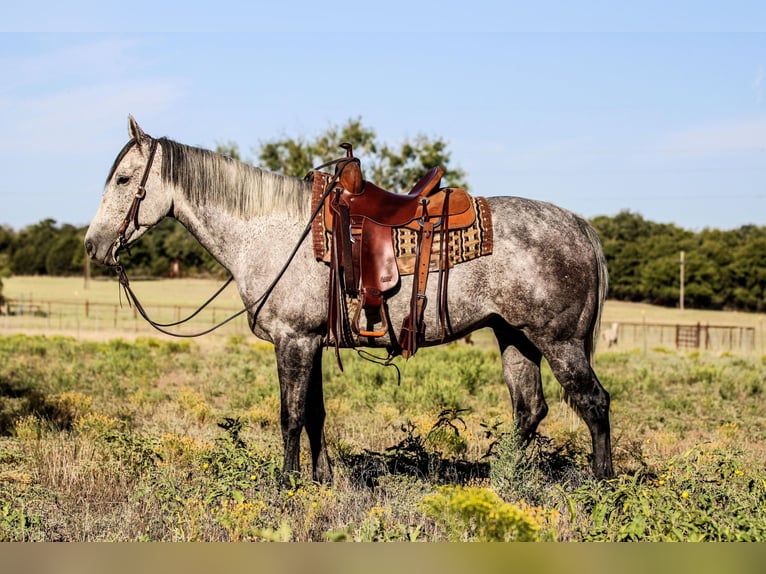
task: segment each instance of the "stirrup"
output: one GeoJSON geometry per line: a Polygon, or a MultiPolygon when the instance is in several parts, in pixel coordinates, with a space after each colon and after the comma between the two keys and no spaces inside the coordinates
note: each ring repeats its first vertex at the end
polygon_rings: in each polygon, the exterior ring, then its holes
{"type": "Polygon", "coordinates": [[[380,337],[386,335],[388,332],[388,325],[385,310],[381,308],[380,318],[381,320],[381,329],[378,331],[368,331],[360,329],[359,322],[363,307],[360,302],[355,312],[352,322],[352,330],[362,337],[380,337]]]}

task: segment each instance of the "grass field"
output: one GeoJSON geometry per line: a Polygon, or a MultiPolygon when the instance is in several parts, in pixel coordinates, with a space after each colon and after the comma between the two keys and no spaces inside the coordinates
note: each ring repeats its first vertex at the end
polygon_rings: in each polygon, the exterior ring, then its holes
{"type": "MultiPolygon", "coordinates": [[[[336,475],[332,486],[297,478],[284,487],[279,419],[279,392],[272,348],[250,336],[232,334],[191,341],[162,340],[139,333],[97,332],[90,339],[59,336],[54,328],[46,335],[0,334],[0,541],[185,540],[236,541],[533,540],[564,541],[656,540],[766,540],[766,359],[754,352],[676,352],[666,345],[599,351],[594,366],[612,398],[613,446],[617,479],[595,482],[589,470],[590,440],[546,367],[542,380],[550,411],[532,445],[525,450],[515,446],[508,394],[502,379],[499,356],[487,332],[473,346],[462,343],[422,350],[402,367],[400,383],[393,372],[344,352],[345,373],[339,372],[329,353],[324,367],[328,441],[336,475]]],[[[78,281],[13,278],[7,281],[6,296],[29,293],[31,298],[78,296],[78,281]]],[[[143,297],[165,303],[169,292],[199,302],[215,288],[214,282],[137,282],[143,297]]],[[[604,320],[676,321],[678,311],[608,302],[604,320]]],[[[757,327],[760,316],[684,312],[695,320],[757,327]]],[[[98,282],[87,294],[103,289],[103,297],[116,297],[116,284],[98,282]]],[[[304,443],[303,476],[309,475],[310,457],[304,443]]]]}
{"type": "MultiPolygon", "coordinates": [[[[12,277],[4,280],[4,295],[24,306],[29,311],[21,315],[0,317],[0,332],[49,333],[62,333],[80,338],[99,339],[116,337],[133,338],[150,334],[161,339],[170,339],[156,331],[142,319],[119,290],[117,279],[91,280],[86,289],[83,278],[43,277],[12,277]]],[[[159,322],[177,321],[192,313],[222,286],[223,281],[196,279],[136,281],[130,284],[152,318],[159,322]]],[[[234,285],[230,285],[210,306],[196,317],[193,323],[179,328],[173,332],[188,333],[198,332],[217,323],[241,309],[242,304],[234,285]]],[[[225,336],[250,333],[246,321],[242,316],[217,332],[225,336]]]]}
{"type": "MultiPolygon", "coordinates": [[[[118,302],[118,284],[115,278],[107,278],[91,279],[86,289],[83,277],[14,276],[3,280],[5,296],[9,298],[19,298],[73,302],[89,301],[93,303],[113,304],[118,302]]],[[[223,281],[208,279],[182,279],[178,280],[160,280],[136,281],[131,284],[142,300],[149,304],[192,306],[196,307],[210,296],[222,285],[223,281]]],[[[241,308],[241,302],[234,286],[229,286],[216,303],[219,307],[232,309],[241,308]]]]}

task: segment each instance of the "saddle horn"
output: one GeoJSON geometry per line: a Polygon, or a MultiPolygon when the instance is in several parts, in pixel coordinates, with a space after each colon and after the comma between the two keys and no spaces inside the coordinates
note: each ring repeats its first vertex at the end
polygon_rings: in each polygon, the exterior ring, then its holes
{"type": "Polygon", "coordinates": [[[340,147],[346,150],[346,158],[338,163],[336,169],[336,175],[338,175],[340,186],[351,194],[356,195],[362,193],[364,185],[359,159],[354,157],[351,143],[345,142],[340,144],[340,147]]]}
{"type": "Polygon", "coordinates": [[[352,144],[348,142],[340,143],[340,147],[346,150],[346,158],[353,158],[352,144]]]}

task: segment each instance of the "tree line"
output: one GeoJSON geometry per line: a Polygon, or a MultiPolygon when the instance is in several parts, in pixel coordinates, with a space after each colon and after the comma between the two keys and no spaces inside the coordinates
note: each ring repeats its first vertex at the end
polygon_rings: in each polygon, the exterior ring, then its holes
{"type": "MultiPolygon", "coordinates": [[[[597,216],[590,220],[601,238],[610,274],[609,298],[678,307],[680,298],[681,250],[685,253],[684,271],[685,305],[694,308],[765,311],[764,290],[766,286],[766,227],[749,225],[732,230],[705,229],[695,233],[672,224],[648,222],[640,214],[624,211],[612,216],[597,216]]],[[[451,155],[445,140],[421,135],[393,147],[379,142],[375,132],[356,119],[330,128],[313,140],[286,138],[264,142],[256,151],[256,160],[242,157],[237,143],[219,144],[216,151],[270,170],[301,177],[314,166],[338,157],[339,143],[350,140],[362,161],[367,178],[391,190],[405,190],[433,165],[443,165],[446,170],[444,181],[450,185],[467,187],[464,171],[451,165],[451,155]]],[[[0,226],[0,277],[13,275],[81,275],[86,265],[83,244],[86,228],[45,219],[18,231],[6,226],[0,226]]],[[[148,233],[122,257],[134,276],[154,277],[183,276],[223,276],[227,273],[196,241],[184,228],[171,219],[166,219],[148,233]]],[[[94,276],[111,274],[109,269],[94,264],[89,271],[94,276]]]]}
{"type": "MultiPolygon", "coordinates": [[[[766,226],[747,225],[732,230],[706,229],[695,233],[672,224],[650,222],[637,213],[623,211],[613,216],[597,216],[590,220],[601,238],[607,260],[610,280],[609,297],[613,299],[678,307],[680,294],[681,250],[685,253],[684,271],[685,295],[684,300],[687,307],[707,309],[727,309],[763,312],[766,308],[766,226]]],[[[58,223],[52,219],[47,219],[17,231],[7,226],[0,226],[0,276],[29,275],[75,276],[84,274],[85,259],[83,241],[87,228],[58,223]]],[[[225,276],[226,272],[181,225],[167,218],[121,257],[134,275],[154,278],[174,276],[213,277],[225,276]]],[[[92,276],[110,276],[111,270],[99,265],[92,265],[92,276]]]]}
{"type": "Polygon", "coordinates": [[[673,224],[663,224],[647,221],[639,214],[628,211],[623,211],[614,216],[599,216],[590,220],[601,238],[607,260],[610,277],[609,297],[618,300],[647,302],[667,306],[678,306],[680,301],[681,252],[684,251],[684,301],[686,306],[704,309],[728,309],[760,312],[766,310],[765,298],[766,278],[766,226],[746,225],[732,230],[706,229],[696,232],[683,229],[673,224]]]}

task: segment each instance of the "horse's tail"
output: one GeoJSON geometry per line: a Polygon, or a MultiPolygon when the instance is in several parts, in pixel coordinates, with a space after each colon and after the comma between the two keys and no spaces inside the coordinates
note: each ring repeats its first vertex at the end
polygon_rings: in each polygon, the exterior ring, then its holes
{"type": "Polygon", "coordinates": [[[604,254],[601,242],[594,228],[585,220],[578,217],[581,228],[589,240],[593,248],[597,269],[597,294],[596,309],[591,318],[591,322],[589,328],[590,337],[586,340],[586,352],[592,364],[592,362],[599,336],[602,312],[604,303],[607,296],[608,288],[608,274],[606,258],[604,254]]]}

